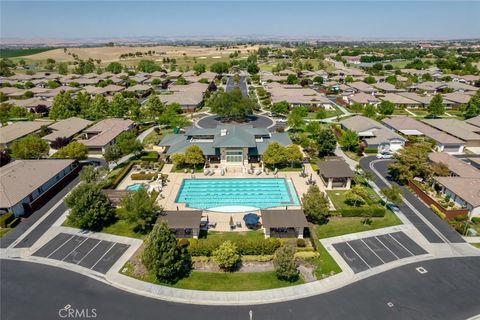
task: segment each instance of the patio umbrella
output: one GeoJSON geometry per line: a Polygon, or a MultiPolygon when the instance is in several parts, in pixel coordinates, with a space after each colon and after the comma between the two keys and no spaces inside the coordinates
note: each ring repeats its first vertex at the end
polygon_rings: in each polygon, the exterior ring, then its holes
{"type": "Polygon", "coordinates": [[[247,213],[243,218],[243,219],[247,226],[248,225],[257,225],[260,219],[258,215],[253,213],[247,213]]]}

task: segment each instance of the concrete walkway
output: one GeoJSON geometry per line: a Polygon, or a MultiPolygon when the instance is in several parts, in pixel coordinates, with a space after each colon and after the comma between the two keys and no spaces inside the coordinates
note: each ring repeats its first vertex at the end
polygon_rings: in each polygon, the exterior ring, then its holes
{"type": "Polygon", "coordinates": [[[344,153],[339,144],[337,144],[334,154],[339,157],[343,158],[353,171],[356,171],[356,168],[359,164],[360,163],[350,158],[344,153]]]}

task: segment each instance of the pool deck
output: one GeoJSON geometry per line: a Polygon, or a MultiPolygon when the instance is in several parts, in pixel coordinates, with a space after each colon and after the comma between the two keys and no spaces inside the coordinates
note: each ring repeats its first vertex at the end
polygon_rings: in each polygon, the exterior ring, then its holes
{"type": "MultiPolygon", "coordinates": [[[[217,169],[217,172],[212,176],[206,176],[202,173],[198,173],[194,174],[195,178],[202,179],[236,178],[288,178],[292,180],[300,202],[303,194],[307,192],[308,186],[306,182],[311,174],[322,192],[325,189],[318,176],[313,170],[310,164],[305,164],[305,170],[308,176],[306,179],[299,176],[300,172],[280,172],[275,176],[271,173],[267,175],[263,173],[259,175],[244,173],[244,168],[241,166],[229,166],[227,171],[224,176],[221,176],[220,171],[222,169],[217,169]]],[[[173,173],[171,172],[167,174],[169,182],[163,188],[161,195],[157,200],[162,207],[167,210],[180,210],[195,210],[195,208],[190,208],[186,207],[185,203],[176,203],[175,201],[179,190],[182,184],[184,178],[192,178],[192,174],[188,173],[173,173]]],[[[299,206],[288,206],[291,208],[299,208],[299,206]]]]}

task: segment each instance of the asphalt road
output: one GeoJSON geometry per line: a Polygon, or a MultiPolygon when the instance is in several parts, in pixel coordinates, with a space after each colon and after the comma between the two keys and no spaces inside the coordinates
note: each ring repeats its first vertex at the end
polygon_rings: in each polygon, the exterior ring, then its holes
{"type": "Polygon", "coordinates": [[[245,76],[240,76],[240,80],[238,84],[235,84],[233,76],[229,76],[227,79],[226,86],[226,92],[230,92],[236,88],[239,88],[243,96],[246,97],[248,96],[248,92],[246,78],[245,76]]]}
{"type": "MultiPolygon", "coordinates": [[[[5,248],[12,244],[16,240],[27,230],[42,217],[53,207],[73,188],[79,183],[79,178],[78,176],[70,182],[59,192],[44,205],[33,213],[27,218],[26,218],[12,230],[0,239],[0,248],[5,248]]],[[[65,204],[62,202],[56,209],[19,243],[15,246],[18,248],[22,248],[29,247],[35,243],[66,210],[65,204]]]]}
{"type": "Polygon", "coordinates": [[[118,320],[165,319],[171,320],[182,319],[226,319],[230,320],[285,319],[387,319],[391,320],[398,319],[466,319],[480,313],[478,298],[480,294],[480,257],[475,257],[432,260],[408,265],[373,276],[340,289],[313,297],[281,303],[240,307],[188,305],[166,302],[125,292],[95,280],[67,270],[39,264],[7,260],[1,260],[1,320],[46,319],[61,319],[58,310],[69,304],[74,309],[95,309],[96,319],[118,320]],[[421,275],[415,268],[423,266],[428,272],[421,275]],[[252,317],[248,317],[251,309],[252,317]]]}
{"type": "MultiPolygon", "coordinates": [[[[449,241],[453,243],[460,243],[465,242],[463,239],[455,230],[439,217],[435,213],[404,186],[399,186],[402,188],[404,197],[409,203],[413,205],[418,212],[424,217],[449,241]]],[[[432,231],[430,227],[425,224],[407,205],[403,204],[398,207],[406,216],[429,241],[433,243],[439,243],[444,242],[439,236],[432,231]]],[[[374,164],[375,169],[392,184],[399,185],[389,179],[388,166],[392,161],[381,161],[374,164]]],[[[369,165],[372,161],[377,160],[376,157],[372,156],[361,159],[360,164],[363,169],[371,172],[369,165]]],[[[381,188],[387,186],[382,180],[377,177],[375,183],[381,188]]]]}

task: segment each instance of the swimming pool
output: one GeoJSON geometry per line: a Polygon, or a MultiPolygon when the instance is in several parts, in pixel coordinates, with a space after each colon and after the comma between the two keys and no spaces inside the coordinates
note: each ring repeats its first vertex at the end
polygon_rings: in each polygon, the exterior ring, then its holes
{"type": "Polygon", "coordinates": [[[234,179],[227,178],[223,179],[184,179],[177,195],[176,202],[185,203],[187,207],[202,209],[209,209],[221,207],[251,207],[263,209],[273,207],[295,205],[300,205],[300,203],[293,184],[290,179],[278,178],[238,178],[234,179]]]}
{"type": "Polygon", "coordinates": [[[137,183],[130,185],[126,187],[126,190],[133,191],[137,191],[143,188],[144,188],[144,184],[142,183],[137,183]]]}

